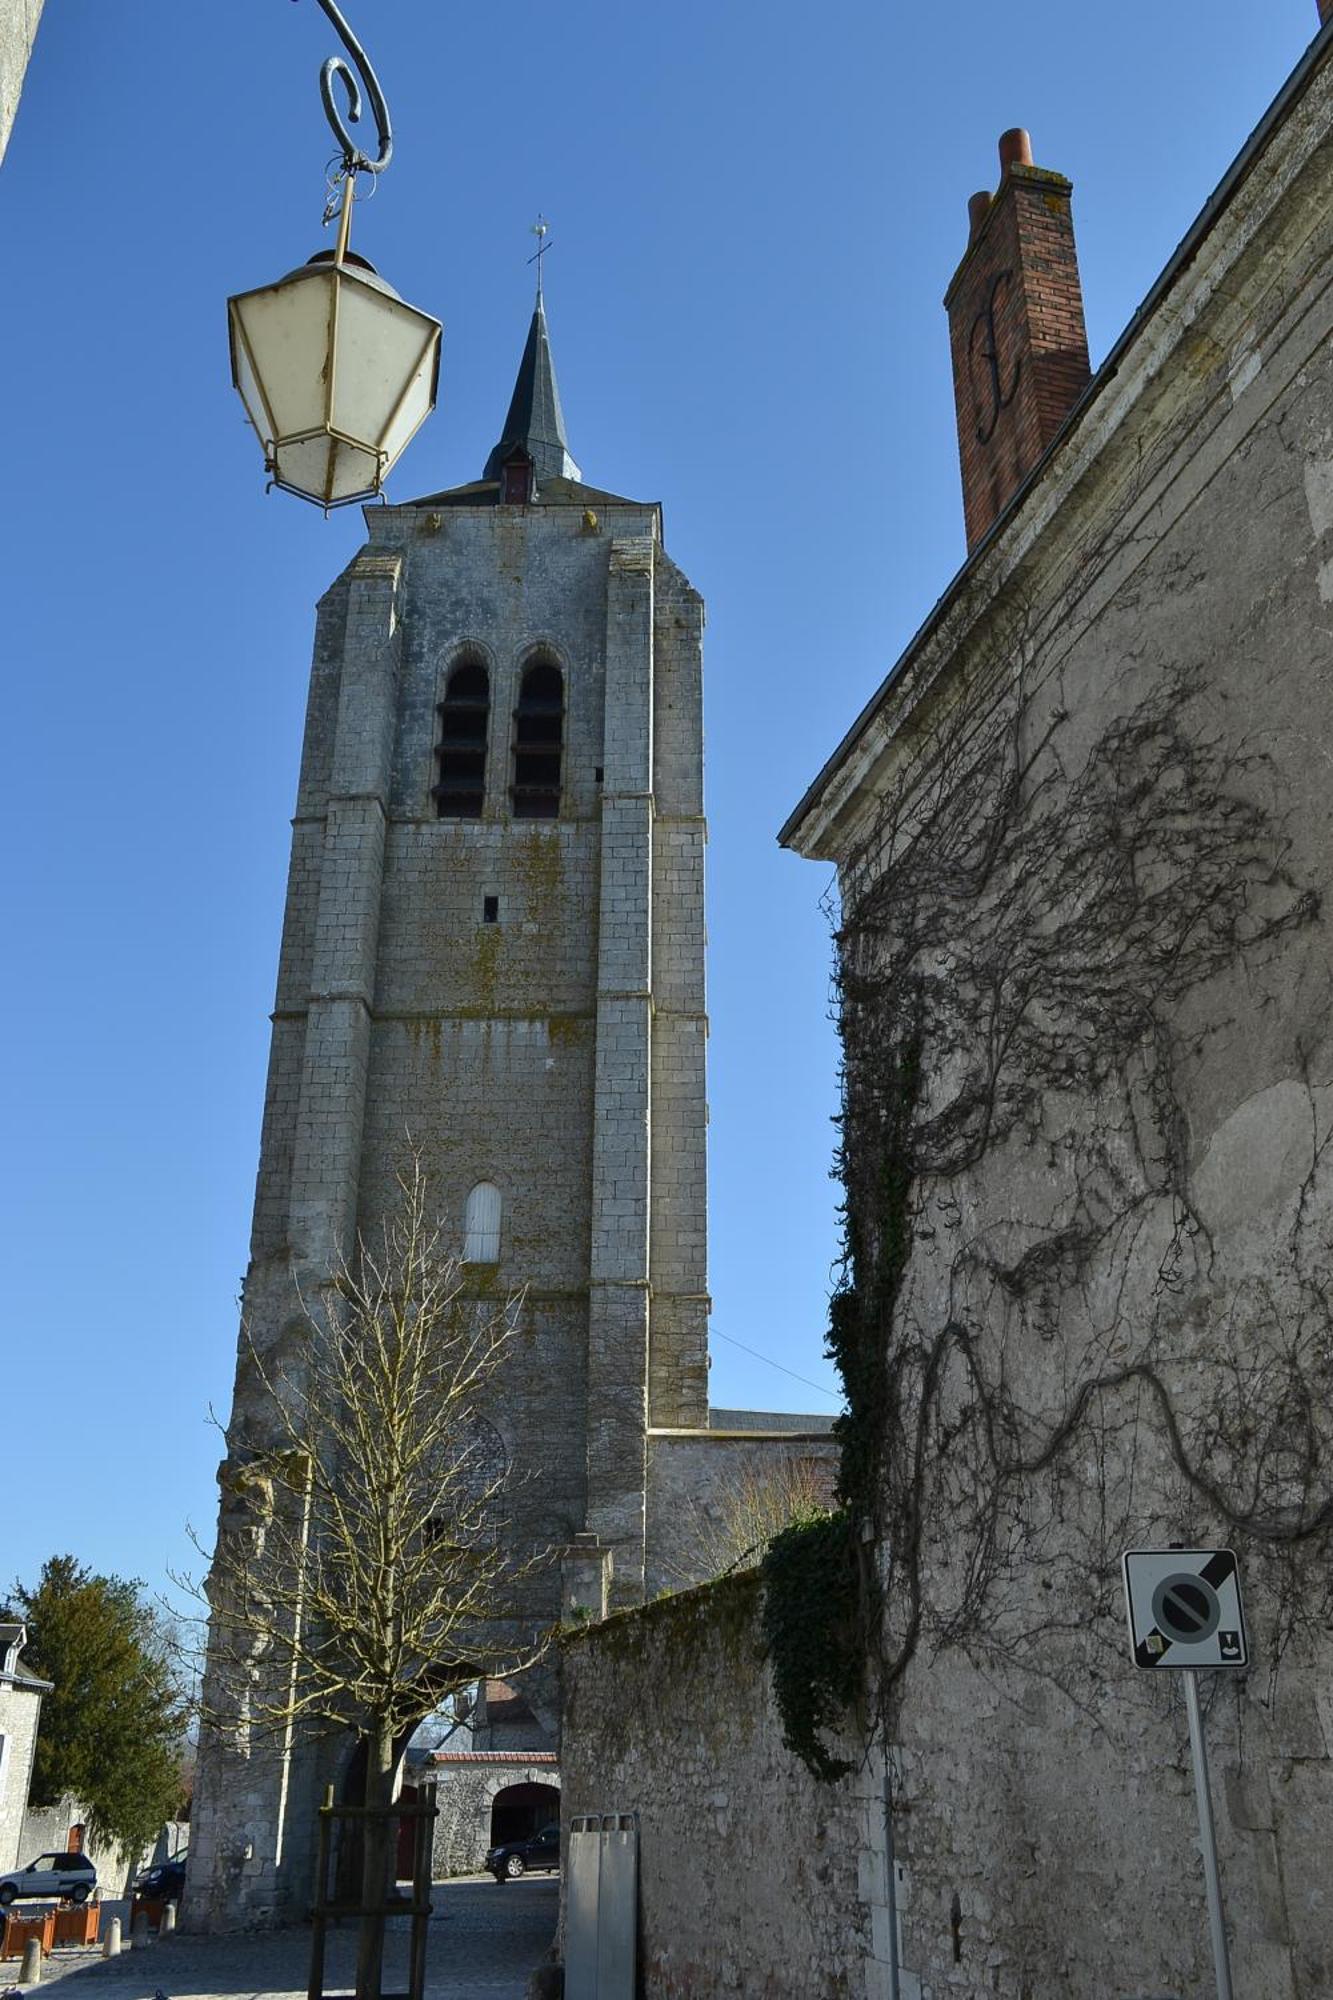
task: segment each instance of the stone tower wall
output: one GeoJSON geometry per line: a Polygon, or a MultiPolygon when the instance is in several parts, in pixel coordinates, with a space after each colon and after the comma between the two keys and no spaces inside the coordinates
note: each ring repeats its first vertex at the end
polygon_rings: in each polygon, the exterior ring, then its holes
{"type": "MultiPolygon", "coordinates": [[[[662,552],[656,508],[493,505],[370,509],[370,541],[320,604],[292,853],[246,1301],[247,1336],[273,1361],[301,1366],[308,1333],[299,1305],[392,1207],[396,1174],[415,1149],[452,1247],[462,1251],[467,1193],[484,1180],[503,1197],[500,1263],[475,1272],[479,1289],[500,1300],[522,1291],[521,1340],[492,1386],[488,1408],[513,1468],[512,1535],[521,1550],[561,1545],[590,1530],[612,1551],[614,1597],[632,1603],[644,1589],[648,1417],[677,1426],[706,1425],[706,1270],[700,600],[662,552]],[[559,818],[513,821],[509,802],[512,720],[524,668],[535,652],[560,664],[566,688],[559,818]],[[485,811],[479,820],[436,816],[438,711],[450,667],[462,656],[485,659],[491,684],[485,811]]],[[[242,1731],[214,1736],[203,1753],[189,1920],[217,1925],[274,1918],[301,1906],[308,1889],[312,1811],[323,1783],[340,1779],[348,1745],[248,1743],[242,1731]]],[[[265,1393],[242,1353],[224,1482],[224,1534],[256,1532],[236,1494],[235,1469],[269,1444],[265,1393]]],[[[517,1608],[536,1621],[559,1615],[559,1576],[553,1568],[517,1608]]],[[[532,1706],[553,1724],[553,1691],[535,1687],[532,1706]]]]}

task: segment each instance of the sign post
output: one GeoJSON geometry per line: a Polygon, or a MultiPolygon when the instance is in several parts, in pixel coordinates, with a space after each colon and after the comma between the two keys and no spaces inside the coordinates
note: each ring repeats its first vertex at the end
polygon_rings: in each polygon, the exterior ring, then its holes
{"type": "Polygon", "coordinates": [[[1196,1680],[1199,1670],[1246,1666],[1248,1651],[1235,1554],[1228,1550],[1176,1550],[1127,1550],[1123,1562],[1132,1655],[1137,1666],[1149,1670],[1164,1668],[1183,1670],[1211,1940],[1218,2000],[1233,2000],[1205,1743],[1196,1680]]]}

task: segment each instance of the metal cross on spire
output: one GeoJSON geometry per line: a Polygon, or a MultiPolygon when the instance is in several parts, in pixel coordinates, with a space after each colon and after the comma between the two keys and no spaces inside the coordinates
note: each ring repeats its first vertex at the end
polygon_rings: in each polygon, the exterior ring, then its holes
{"type": "Polygon", "coordinates": [[[530,231],[538,238],[538,250],[527,260],[530,264],[535,262],[537,267],[536,284],[536,297],[539,305],[543,298],[542,260],[551,246],[547,240],[550,227],[540,212],[530,231]]]}

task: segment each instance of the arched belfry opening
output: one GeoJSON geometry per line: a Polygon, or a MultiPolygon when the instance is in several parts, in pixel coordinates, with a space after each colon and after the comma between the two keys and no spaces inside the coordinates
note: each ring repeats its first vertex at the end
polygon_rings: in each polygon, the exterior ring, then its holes
{"type": "Polygon", "coordinates": [[[438,818],[482,818],[485,805],[485,781],[490,701],[490,685],[487,667],[479,658],[466,658],[450,668],[443,700],[438,704],[439,726],[436,752],[437,778],[433,791],[438,818]]]}
{"type": "Polygon", "coordinates": [[[514,818],[551,819],[560,815],[564,713],[564,679],[560,668],[552,659],[540,658],[529,663],[523,672],[515,715],[513,758],[512,804],[514,818]]]}

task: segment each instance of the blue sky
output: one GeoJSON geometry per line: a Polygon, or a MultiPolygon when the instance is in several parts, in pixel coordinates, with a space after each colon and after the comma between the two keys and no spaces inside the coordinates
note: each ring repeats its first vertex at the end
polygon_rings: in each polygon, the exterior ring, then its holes
{"type": "MultiPolygon", "coordinates": [[[[552,220],[546,296],[572,447],[592,483],[664,502],[670,549],[707,598],[713,1401],[832,1410],[834,1385],[821,1341],[836,1231],[832,1154],[836,1050],[828,1019],[827,871],[777,851],[775,831],[958,566],[964,550],[942,293],[965,244],[967,195],[995,182],[997,134],[1028,124],[1037,162],[1071,175],[1093,362],[1104,355],[1318,25],[1313,0],[1136,0],[1077,10],[1060,0],[938,5],[681,0],[659,10],[347,0],[394,113],[398,152],[355,239],[397,288],[446,323],[440,407],[391,482],[399,500],[477,475],[503,417],[530,311],[529,226],[539,208],[552,220]]],[[[210,1532],[220,1445],[206,1414],[228,1404],[314,602],[357,545],[361,522],[271,494],[227,376],[224,296],[276,277],[319,247],[324,164],[331,149],[315,78],[336,40],[313,0],[48,2],[19,117],[0,175],[0,336],[9,499],[2,547],[9,726],[3,810],[8,975],[3,982],[6,1447],[2,1476],[5,1582],[59,1549],[157,1586],[187,1555],[185,1520],[210,1532]]]]}

